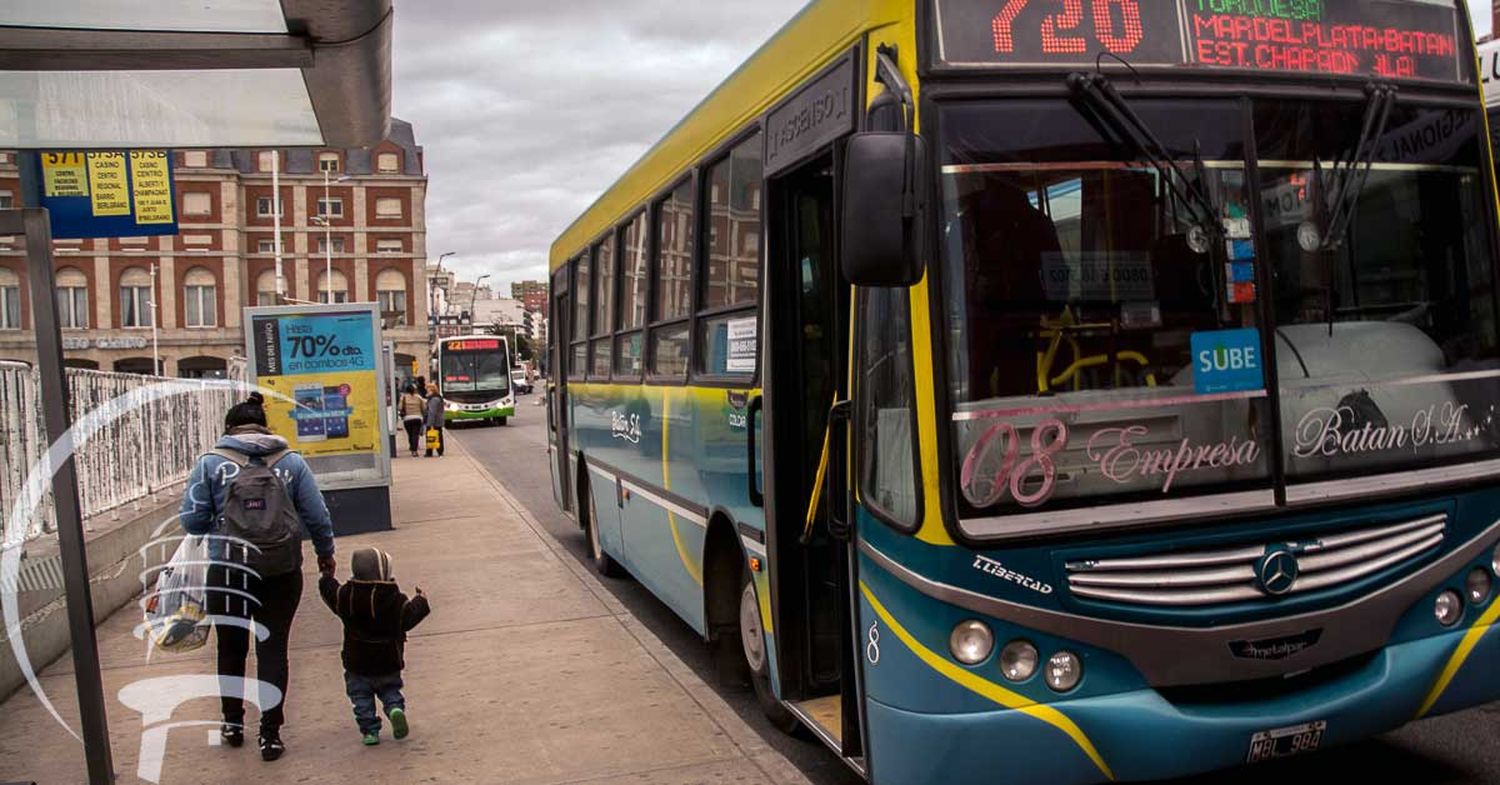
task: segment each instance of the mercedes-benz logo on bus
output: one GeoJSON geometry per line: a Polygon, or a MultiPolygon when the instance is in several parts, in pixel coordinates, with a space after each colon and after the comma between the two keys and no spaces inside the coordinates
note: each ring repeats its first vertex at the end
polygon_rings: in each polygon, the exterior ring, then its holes
{"type": "Polygon", "coordinates": [[[1277,597],[1286,595],[1292,590],[1300,574],[1300,566],[1296,553],[1285,549],[1274,549],[1267,552],[1260,561],[1257,568],[1257,578],[1258,588],[1267,595],[1277,597]]]}

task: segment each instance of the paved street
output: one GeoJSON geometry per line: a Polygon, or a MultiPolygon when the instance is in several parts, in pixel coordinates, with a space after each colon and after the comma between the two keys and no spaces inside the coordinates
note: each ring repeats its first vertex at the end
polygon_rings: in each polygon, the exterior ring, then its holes
{"type": "MultiPolygon", "coordinates": [[[[1438,785],[1493,785],[1500,782],[1500,710],[1499,704],[1456,715],[1427,720],[1379,739],[1302,758],[1183,781],[1172,785],[1296,785],[1300,783],[1323,785],[1333,781],[1404,782],[1438,785]]],[[[545,416],[532,398],[524,399],[510,427],[455,430],[456,438],[513,494],[566,550],[584,564],[587,544],[575,524],[558,510],[553,500],[546,457],[545,416]]],[[[603,582],[611,594],[706,682],[714,685],[712,662],[700,638],[638,583],[627,579],[603,582]]],[[[857,778],[821,745],[787,737],[765,723],[751,694],[719,687],[720,695],[766,742],[787,757],[813,782],[828,785],[860,782],[857,778]]]]}

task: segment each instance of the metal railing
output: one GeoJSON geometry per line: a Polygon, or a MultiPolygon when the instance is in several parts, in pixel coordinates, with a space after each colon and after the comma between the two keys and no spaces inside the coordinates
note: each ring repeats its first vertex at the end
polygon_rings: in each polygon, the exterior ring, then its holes
{"type": "MultiPolygon", "coordinates": [[[[88,414],[111,404],[110,412],[75,450],[80,499],[85,519],[120,511],[186,479],[198,457],[221,435],[224,413],[237,401],[237,390],[221,382],[204,382],[67,368],[72,422],[77,423],[88,414]],[[147,391],[165,382],[174,385],[173,395],[148,395],[147,391]]],[[[52,505],[50,476],[28,485],[32,472],[43,465],[47,448],[38,372],[25,364],[0,362],[0,519],[8,519],[17,501],[37,512],[27,521],[26,540],[57,531],[52,505]],[[32,496],[41,487],[41,499],[32,496]]]]}

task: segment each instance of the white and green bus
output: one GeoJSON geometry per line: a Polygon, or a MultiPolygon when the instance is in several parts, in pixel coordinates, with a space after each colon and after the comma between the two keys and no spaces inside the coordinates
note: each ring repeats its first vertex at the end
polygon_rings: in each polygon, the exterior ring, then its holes
{"type": "Polygon", "coordinates": [[[510,374],[511,354],[507,339],[499,336],[471,335],[444,339],[438,344],[439,387],[446,401],[445,422],[481,421],[504,426],[515,413],[515,397],[510,374]]]}

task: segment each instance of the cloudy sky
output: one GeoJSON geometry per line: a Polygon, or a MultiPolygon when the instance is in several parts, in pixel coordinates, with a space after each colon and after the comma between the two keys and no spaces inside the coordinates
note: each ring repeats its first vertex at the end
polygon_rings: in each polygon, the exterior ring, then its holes
{"type": "Polygon", "coordinates": [[[803,0],[409,0],[397,3],[394,55],[394,115],[413,122],[419,143],[424,145],[430,185],[427,207],[430,257],[453,250],[458,256],[447,261],[465,278],[491,273],[493,283],[532,278],[545,281],[548,249],[558,234],[631,164],[802,6],[803,0]]]}
{"type": "MultiPolygon", "coordinates": [[[[450,263],[467,280],[487,272],[498,285],[529,278],[545,280],[550,243],[594,198],[804,4],[803,0],[405,0],[396,4],[394,114],[414,123],[419,143],[424,144],[430,180],[428,204],[429,254],[458,253],[450,263]]],[[[1490,31],[1489,13],[1475,13],[1482,35],[1490,31]]],[[[1467,0],[1474,9],[1488,9],[1489,0],[1467,0]]]]}

